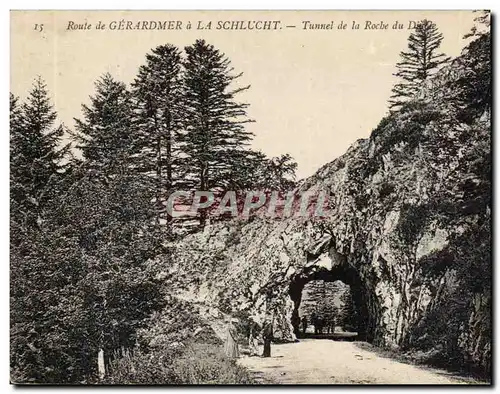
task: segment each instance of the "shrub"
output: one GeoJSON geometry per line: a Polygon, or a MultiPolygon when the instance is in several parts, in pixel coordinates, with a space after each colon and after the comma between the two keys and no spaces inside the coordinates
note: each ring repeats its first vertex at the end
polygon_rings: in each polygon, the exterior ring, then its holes
{"type": "Polygon", "coordinates": [[[454,261],[454,257],[452,253],[447,249],[432,252],[428,255],[422,257],[418,262],[423,276],[428,277],[436,278],[443,274],[447,269],[453,265],[454,261]]]}
{"type": "Polygon", "coordinates": [[[401,213],[400,220],[398,224],[398,231],[402,240],[407,245],[412,245],[418,241],[418,239],[426,225],[429,217],[428,207],[424,205],[417,206],[408,204],[404,204],[401,209],[401,213]]]}
{"type": "Polygon", "coordinates": [[[194,342],[185,346],[179,345],[175,347],[165,348],[147,353],[137,349],[133,354],[129,354],[111,363],[110,373],[103,383],[108,384],[255,384],[246,368],[240,366],[233,360],[226,357],[223,352],[221,346],[195,343],[194,342]]]}
{"type": "Polygon", "coordinates": [[[136,350],[132,353],[127,354],[120,358],[113,361],[110,366],[108,375],[102,383],[107,384],[143,384],[147,385],[156,384],[180,384],[181,382],[176,375],[172,367],[173,360],[176,356],[176,349],[170,349],[159,352],[146,353],[140,350],[136,350]]]}
{"type": "Polygon", "coordinates": [[[388,196],[394,193],[396,189],[396,187],[393,183],[385,181],[381,186],[379,192],[379,198],[382,200],[386,198],[388,196]]]}
{"type": "Polygon", "coordinates": [[[181,356],[174,363],[175,374],[181,378],[183,384],[251,384],[253,381],[248,371],[241,366],[237,365],[235,361],[226,357],[223,352],[221,347],[204,344],[193,344],[188,346],[181,356]]]}

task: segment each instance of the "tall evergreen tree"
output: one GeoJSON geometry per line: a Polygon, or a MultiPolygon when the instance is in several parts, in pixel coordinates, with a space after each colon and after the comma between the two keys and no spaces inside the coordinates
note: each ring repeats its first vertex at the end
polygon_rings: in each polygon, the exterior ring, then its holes
{"type": "MultiPolygon", "coordinates": [[[[63,158],[69,147],[61,148],[62,137],[64,132],[62,126],[54,127],[56,114],[50,102],[46,86],[39,77],[34,83],[26,102],[20,106],[16,97],[10,95],[10,160],[11,206],[10,269],[11,275],[11,343],[12,367],[20,373],[12,375],[29,382],[37,377],[39,372],[49,367],[44,362],[41,350],[35,342],[41,335],[38,317],[45,311],[52,314],[47,298],[43,298],[41,291],[42,287],[51,298],[61,297],[54,290],[54,284],[58,281],[53,277],[46,281],[53,273],[54,265],[47,264],[46,255],[41,248],[51,248],[46,242],[38,242],[48,218],[47,209],[56,194],[54,188],[62,178],[63,158]]],[[[62,239],[55,237],[53,243],[64,243],[62,239]]],[[[48,330],[53,329],[52,325],[47,324],[48,330]]],[[[50,350],[45,356],[51,358],[50,350]]]]}
{"type": "MultiPolygon", "coordinates": [[[[137,169],[148,176],[151,182],[151,186],[156,190],[156,221],[158,226],[165,210],[164,202],[168,197],[169,192],[182,187],[181,181],[185,178],[180,174],[179,164],[180,160],[178,136],[182,127],[182,98],[181,59],[180,51],[173,45],[168,44],[156,47],[146,57],[146,63],[140,67],[138,75],[132,85],[132,90],[135,104],[134,113],[134,131],[133,148],[135,153],[137,169]]],[[[172,218],[165,215],[167,222],[172,218]]]]}
{"type": "Polygon", "coordinates": [[[339,309],[339,322],[343,325],[344,330],[348,330],[355,331],[359,329],[358,324],[359,316],[358,318],[358,313],[354,304],[353,295],[351,291],[347,291],[342,294],[341,299],[341,305],[339,309]]]}
{"type": "Polygon", "coordinates": [[[263,187],[274,190],[285,191],[292,189],[295,185],[297,164],[290,154],[284,154],[277,157],[270,158],[266,158],[263,163],[262,171],[259,175],[259,180],[263,187]]]}
{"type": "Polygon", "coordinates": [[[18,381],[44,383],[75,383],[92,377],[97,371],[98,352],[103,349],[106,360],[112,358],[114,353],[134,346],[137,332],[151,312],[162,306],[163,298],[159,293],[160,286],[152,269],[151,259],[158,256],[156,246],[159,242],[147,228],[150,219],[148,207],[151,197],[132,176],[118,174],[106,180],[95,176],[81,167],[80,172],[64,178],[56,187],[55,197],[47,204],[44,223],[39,229],[32,230],[12,252],[11,303],[11,358],[13,374],[18,381]]]}
{"type": "MultiPolygon", "coordinates": [[[[148,68],[143,66],[133,86],[133,92],[128,91],[125,84],[114,79],[110,74],[106,74],[96,82],[96,93],[91,99],[91,106],[83,106],[85,119],[77,122],[77,135],[84,158],[84,173],[80,173],[65,199],[66,209],[57,215],[67,219],[65,232],[77,239],[82,251],[79,260],[85,271],[78,284],[81,288],[82,306],[90,317],[85,323],[94,336],[86,345],[92,352],[90,357],[91,369],[95,369],[98,349],[104,350],[106,359],[122,347],[130,347],[134,344],[135,332],[152,309],[162,303],[157,293],[159,289],[146,267],[145,263],[159,253],[161,240],[149,229],[155,215],[149,203],[157,196],[153,180],[156,168],[154,161],[158,157],[147,153],[156,151],[159,130],[151,127],[156,115],[151,109],[155,100],[161,101],[165,92],[155,91],[146,92],[148,82],[152,91],[160,81],[154,77],[149,81],[140,78],[147,75],[148,68]],[[70,202],[78,196],[78,204],[70,202]]],[[[156,121],[160,126],[166,120],[158,115],[156,121]]],[[[162,113],[161,108],[157,108],[158,114],[162,113]]]]}
{"type": "Polygon", "coordinates": [[[345,288],[338,284],[342,282],[328,282],[321,280],[310,281],[304,288],[303,293],[303,298],[301,304],[301,308],[302,312],[307,318],[311,318],[313,314],[324,322],[325,327],[326,326],[335,324],[338,306],[337,307],[338,300],[342,295],[345,288]]]}
{"type": "Polygon", "coordinates": [[[237,102],[236,98],[238,94],[248,89],[248,86],[233,89],[232,84],[243,74],[232,74],[233,69],[229,60],[225,55],[203,40],[197,40],[193,45],[185,48],[187,55],[185,63],[185,92],[184,97],[186,134],[184,140],[183,151],[191,168],[193,184],[197,189],[208,190],[215,188],[225,188],[232,180],[231,175],[235,169],[244,165],[243,161],[250,153],[247,146],[253,135],[245,130],[244,124],[250,122],[246,115],[248,104],[237,102]]]}
{"type": "Polygon", "coordinates": [[[450,89],[454,96],[454,101],[460,106],[459,116],[461,120],[467,123],[474,122],[475,118],[486,111],[491,112],[492,96],[492,85],[491,81],[492,71],[492,66],[491,62],[492,56],[490,13],[482,11],[479,16],[475,18],[476,24],[472,29],[470,33],[464,37],[472,39],[464,49],[461,54],[457,59],[463,70],[460,77],[450,82],[450,89]]]}
{"type": "Polygon", "coordinates": [[[77,142],[76,147],[81,150],[88,169],[103,176],[108,176],[119,173],[124,173],[130,165],[129,160],[130,153],[132,104],[131,96],[124,83],[116,80],[107,72],[95,84],[96,94],[90,97],[91,106],[82,105],[83,120],[75,119],[77,131],[74,135],[77,142]]]}
{"type": "Polygon", "coordinates": [[[424,19],[417,24],[414,32],[409,35],[408,42],[408,51],[400,53],[401,61],[396,64],[398,70],[394,75],[402,80],[394,86],[389,103],[391,109],[397,109],[407,101],[416,96],[422,87],[422,84],[438,70],[438,68],[449,60],[444,54],[437,52],[444,36],[439,32],[435,23],[426,19],[424,19]]]}
{"type": "Polygon", "coordinates": [[[52,177],[56,176],[64,168],[62,161],[69,147],[61,148],[62,138],[64,134],[63,126],[54,127],[57,115],[51,105],[46,85],[40,77],[35,80],[26,102],[19,107],[17,99],[12,96],[10,102],[11,109],[10,114],[11,118],[10,137],[10,157],[11,172],[10,176],[11,188],[11,203],[16,204],[17,211],[12,214],[21,214],[28,225],[35,225],[40,219],[40,212],[42,204],[48,199],[47,186],[52,177]]]}
{"type": "Polygon", "coordinates": [[[10,158],[11,162],[10,181],[11,224],[22,221],[23,206],[27,202],[26,198],[27,192],[26,188],[31,184],[30,180],[23,168],[16,168],[16,164],[26,163],[24,155],[24,144],[27,143],[25,134],[23,132],[24,127],[21,109],[17,98],[11,92],[10,97],[10,158]],[[17,215],[17,220],[14,220],[14,215],[17,215]]]}

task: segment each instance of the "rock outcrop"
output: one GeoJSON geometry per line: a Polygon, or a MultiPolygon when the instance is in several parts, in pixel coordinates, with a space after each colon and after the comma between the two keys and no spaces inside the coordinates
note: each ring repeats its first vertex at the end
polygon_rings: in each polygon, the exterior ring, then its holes
{"type": "Polygon", "coordinates": [[[483,251],[473,256],[467,242],[475,246],[470,234],[489,227],[489,208],[475,200],[471,211],[470,188],[488,188],[487,181],[467,164],[484,154],[484,142],[488,147],[490,124],[488,113],[468,124],[456,122],[453,107],[444,102],[437,104],[430,100],[421,100],[385,118],[368,139],[358,141],[344,154],[301,183],[294,194],[328,192],[328,214],[323,218],[291,218],[271,219],[263,216],[215,223],[173,245],[173,262],[166,268],[167,274],[177,277],[172,289],[178,297],[198,305],[206,316],[216,320],[228,315],[252,316],[258,323],[271,314],[275,320],[275,337],[288,342],[295,339],[293,327],[302,287],[312,279],[341,280],[350,285],[355,294],[355,302],[362,318],[360,325],[367,340],[379,346],[427,351],[437,360],[452,360],[486,370],[490,367],[490,309],[489,264],[484,256],[490,239],[478,240],[483,251]],[[484,269],[484,284],[471,283],[468,270],[484,269]],[[485,260],[479,268],[474,268],[474,261],[485,260]]]}
{"type": "MultiPolygon", "coordinates": [[[[298,193],[320,188],[328,191],[330,215],[320,220],[291,218],[278,220],[258,218],[247,222],[235,220],[207,226],[203,232],[189,236],[176,245],[171,274],[183,276],[176,290],[180,297],[230,315],[242,310],[261,322],[268,313],[275,317],[276,337],[285,340],[295,340],[292,323],[303,285],[313,279],[342,280],[354,289],[359,309],[364,320],[361,324],[367,339],[378,345],[394,347],[412,346],[430,334],[424,330],[416,337],[415,330],[430,311],[434,309],[460,285],[453,267],[443,266],[436,275],[427,275],[421,263],[447,249],[450,235],[456,232],[455,223],[444,221],[430,210],[429,193],[436,188],[435,176],[445,179],[447,174],[433,173],[430,178],[417,149],[411,160],[403,162],[395,158],[403,147],[381,154],[375,138],[359,141],[343,156],[324,167],[299,187],[298,193]],[[382,158],[380,167],[367,172],[365,165],[378,156],[382,158]]],[[[484,295],[476,294],[462,328],[464,351],[482,360],[488,357],[489,345],[480,332],[486,317],[484,295]]],[[[436,265],[446,264],[437,259],[436,265]]]]}

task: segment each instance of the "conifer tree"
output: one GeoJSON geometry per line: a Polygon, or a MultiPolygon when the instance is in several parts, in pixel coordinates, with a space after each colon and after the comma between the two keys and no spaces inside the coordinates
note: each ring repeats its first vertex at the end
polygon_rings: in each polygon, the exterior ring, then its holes
{"type": "Polygon", "coordinates": [[[345,330],[358,330],[358,319],[359,321],[358,313],[355,306],[352,292],[350,290],[343,293],[341,297],[341,306],[339,312],[339,320],[342,324],[345,330]]]}
{"type": "MultiPolygon", "coordinates": [[[[132,347],[135,342],[135,333],[152,310],[160,306],[162,301],[158,294],[159,288],[147,268],[148,260],[159,254],[161,239],[149,230],[154,216],[150,203],[155,195],[154,187],[148,180],[146,157],[136,149],[138,123],[136,117],[137,104],[124,84],[107,73],[96,82],[96,92],[91,98],[91,105],[82,105],[84,117],[82,121],[75,118],[77,131],[74,135],[83,154],[82,166],[75,166],[71,181],[66,185],[61,185],[61,191],[52,206],[51,220],[46,224],[52,226],[52,233],[63,233],[70,246],[63,254],[72,258],[76,269],[66,274],[74,281],[73,287],[78,308],[73,311],[86,317],[79,322],[83,329],[73,332],[73,341],[82,343],[86,350],[80,354],[67,353],[69,357],[86,364],[86,373],[96,372],[98,352],[103,349],[106,361],[123,348],[132,347]]],[[[63,255],[56,244],[47,259],[63,255]]],[[[68,319],[74,319],[73,313],[60,312],[68,319]]],[[[55,357],[65,357],[59,350],[55,357]]]]}
{"type": "Polygon", "coordinates": [[[48,197],[47,192],[47,186],[52,177],[56,176],[64,167],[62,161],[69,147],[61,148],[61,144],[64,131],[62,126],[54,127],[57,115],[50,102],[46,85],[40,77],[35,80],[26,102],[19,106],[15,97],[11,96],[10,103],[10,134],[11,172],[10,176],[11,186],[11,203],[16,204],[18,211],[12,214],[22,214],[27,225],[35,225],[40,219],[41,207],[48,197]]]}
{"type": "MultiPolygon", "coordinates": [[[[158,226],[165,210],[164,203],[172,189],[178,189],[182,187],[181,181],[185,178],[180,175],[179,162],[179,135],[182,125],[182,101],[181,58],[180,51],[175,46],[169,44],[156,47],[146,57],[146,63],[140,67],[138,75],[131,86],[134,98],[134,129],[133,144],[134,154],[136,158],[135,165],[138,171],[148,176],[151,188],[156,190],[156,221],[158,226]]],[[[172,219],[165,214],[167,223],[172,219]]]]}
{"type": "Polygon", "coordinates": [[[102,176],[125,172],[130,164],[128,160],[130,155],[132,102],[131,97],[124,83],[116,80],[107,72],[95,84],[95,95],[90,97],[91,106],[82,105],[83,120],[75,119],[77,132],[74,136],[77,142],[76,147],[81,150],[87,168],[102,176]]]}
{"type": "MultiPolygon", "coordinates": [[[[21,378],[37,379],[43,370],[49,370],[38,344],[45,341],[51,350],[53,343],[44,334],[54,329],[53,321],[40,319],[42,314],[54,315],[50,304],[57,294],[54,290],[58,279],[53,276],[55,268],[53,262],[46,261],[47,253],[52,248],[41,236],[45,231],[49,208],[56,194],[54,187],[63,179],[62,172],[65,166],[61,163],[69,147],[61,148],[61,140],[64,132],[62,126],[54,127],[56,114],[50,102],[46,86],[40,77],[34,83],[26,102],[20,106],[16,97],[10,95],[10,135],[11,231],[10,243],[11,301],[11,352],[13,369],[19,372],[21,378]],[[43,324],[47,331],[39,329],[43,324]]],[[[53,244],[64,244],[63,238],[53,237],[53,244]]],[[[50,352],[45,356],[50,358],[50,352]]]]}
{"type": "Polygon", "coordinates": [[[396,64],[398,70],[394,75],[402,80],[394,86],[389,103],[391,109],[397,109],[402,106],[405,102],[416,96],[422,87],[423,83],[429,78],[445,63],[450,59],[438,51],[444,36],[438,30],[436,24],[431,21],[424,19],[417,24],[414,32],[409,35],[408,42],[408,51],[402,51],[400,54],[402,60],[396,64]]]}
{"type": "Polygon", "coordinates": [[[242,164],[243,160],[250,154],[247,146],[253,135],[245,130],[244,124],[250,122],[246,117],[246,110],[248,104],[237,102],[236,98],[238,94],[248,89],[248,86],[233,89],[232,84],[243,74],[233,74],[233,69],[229,60],[224,54],[203,40],[197,40],[193,45],[185,48],[187,55],[185,63],[185,92],[184,97],[186,134],[184,140],[183,151],[192,169],[193,186],[202,190],[208,190],[214,188],[224,188],[231,182],[233,170],[242,164]]]}
{"type": "Polygon", "coordinates": [[[276,157],[265,159],[261,174],[259,174],[260,181],[263,185],[270,189],[284,191],[292,189],[295,186],[296,176],[295,172],[297,168],[297,164],[290,154],[284,154],[276,157]]]}
{"type": "Polygon", "coordinates": [[[491,61],[492,57],[490,12],[482,11],[475,19],[476,24],[472,29],[464,38],[471,38],[472,39],[463,50],[461,55],[457,59],[462,67],[463,71],[457,80],[450,82],[450,88],[454,95],[454,99],[460,108],[459,114],[460,120],[470,123],[474,121],[476,117],[481,115],[485,111],[491,111],[492,99],[492,85],[491,81],[492,69],[491,61]]]}
{"type": "MultiPolygon", "coordinates": [[[[226,190],[246,182],[240,176],[253,160],[254,153],[247,148],[253,134],[246,131],[244,125],[251,121],[246,116],[247,104],[236,101],[238,94],[247,90],[250,86],[232,87],[242,74],[234,74],[229,59],[212,45],[198,39],[194,44],[185,48],[187,57],[184,63],[185,72],[184,81],[184,90],[185,132],[182,145],[183,153],[189,166],[188,170],[191,188],[201,190],[226,190]]],[[[205,212],[200,212],[200,226],[205,224],[205,212]]]]}
{"type": "Polygon", "coordinates": [[[10,182],[11,204],[11,213],[19,213],[21,209],[21,205],[25,198],[26,194],[26,187],[28,187],[30,183],[30,179],[25,177],[27,174],[23,168],[17,168],[17,164],[25,164],[26,162],[24,155],[24,144],[27,142],[26,137],[23,133],[23,120],[20,106],[18,102],[18,98],[11,93],[9,102],[10,106],[10,157],[11,161],[10,182]]]}

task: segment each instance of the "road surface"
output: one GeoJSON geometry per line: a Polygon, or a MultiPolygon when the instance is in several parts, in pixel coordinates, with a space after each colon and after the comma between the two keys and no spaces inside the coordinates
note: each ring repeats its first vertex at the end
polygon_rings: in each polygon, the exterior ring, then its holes
{"type": "Polygon", "coordinates": [[[459,379],[444,371],[414,366],[379,356],[372,351],[363,349],[354,342],[336,341],[325,339],[302,339],[299,343],[273,344],[272,349],[272,357],[268,358],[245,356],[239,359],[239,363],[250,370],[254,377],[261,383],[290,384],[457,384],[464,383],[464,379],[459,379]]]}

